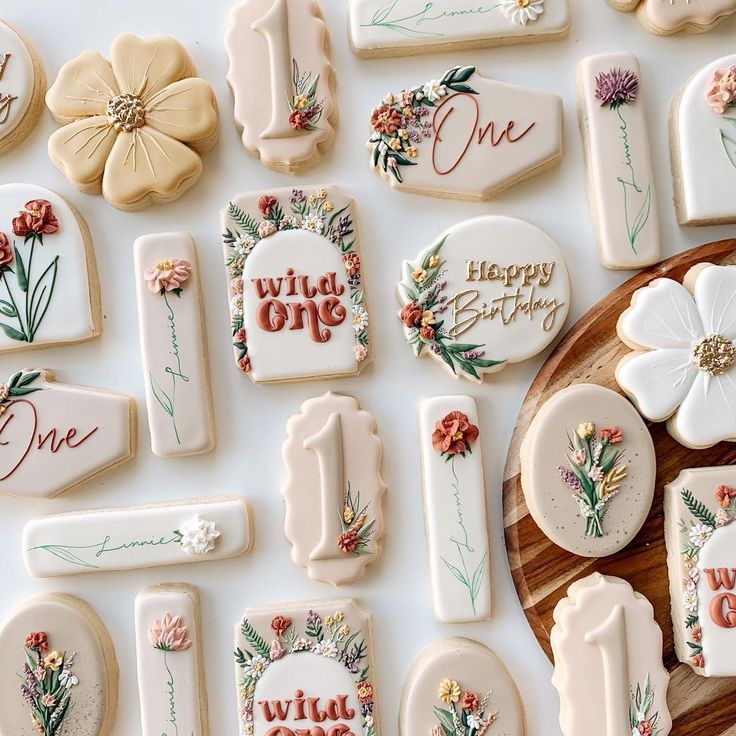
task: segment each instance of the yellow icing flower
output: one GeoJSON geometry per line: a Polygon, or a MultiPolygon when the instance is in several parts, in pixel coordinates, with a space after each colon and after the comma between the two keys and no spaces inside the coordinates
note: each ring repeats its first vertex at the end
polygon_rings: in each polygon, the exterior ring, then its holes
{"type": "Polygon", "coordinates": [[[412,272],[412,279],[417,283],[421,283],[425,281],[427,277],[427,272],[423,267],[419,267],[412,272]]]}
{"type": "Polygon", "coordinates": [[[310,205],[315,205],[317,201],[317,196],[314,194],[313,194],[309,196],[308,201],[310,205]]]}
{"type": "Polygon", "coordinates": [[[345,524],[351,524],[354,519],[355,515],[353,510],[349,507],[345,507],[343,513],[343,520],[345,524]]]}
{"type": "Polygon", "coordinates": [[[418,152],[417,151],[416,147],[412,146],[408,146],[405,151],[406,154],[410,157],[416,157],[418,152]]]}
{"type": "Polygon", "coordinates": [[[422,326],[432,325],[436,323],[436,318],[434,314],[431,310],[425,310],[422,315],[422,326]]]}
{"type": "Polygon", "coordinates": [[[399,128],[397,132],[398,136],[402,139],[406,140],[408,137],[408,131],[403,128],[399,128]]]}
{"type": "Polygon", "coordinates": [[[334,620],[338,623],[341,623],[344,619],[344,613],[341,611],[337,611],[334,616],[334,620]]]}
{"type": "Polygon", "coordinates": [[[328,615],[325,619],[325,623],[328,627],[332,627],[334,625],[335,621],[334,622],[334,617],[328,615]]]}
{"type": "Polygon", "coordinates": [[[324,205],[324,208],[326,212],[331,212],[334,208],[334,206],[332,202],[328,201],[326,201],[324,205]]]}
{"type": "Polygon", "coordinates": [[[327,193],[325,188],[320,188],[317,193],[317,197],[320,199],[324,199],[327,197],[327,193]]]}
{"type": "Polygon", "coordinates": [[[594,424],[590,423],[581,423],[577,429],[577,433],[580,438],[585,440],[591,437],[595,432],[595,428],[594,424]]]}
{"type": "Polygon", "coordinates": [[[306,108],[308,104],[308,100],[307,96],[303,95],[296,95],[293,100],[293,105],[294,109],[299,110],[306,108]]]}
{"type": "Polygon", "coordinates": [[[429,261],[429,266],[430,268],[434,268],[438,267],[440,262],[440,258],[439,255],[432,255],[429,261]]]}
{"type": "Polygon", "coordinates": [[[349,635],[350,631],[350,627],[346,625],[342,626],[339,632],[341,636],[341,637],[345,637],[349,635]]]}
{"type": "Polygon", "coordinates": [[[43,666],[47,669],[49,669],[54,672],[58,671],[62,664],[64,654],[57,651],[52,651],[44,658],[43,662],[43,666]]]}
{"type": "Polygon", "coordinates": [[[392,138],[389,143],[389,146],[392,150],[397,151],[401,149],[402,145],[401,140],[398,138],[392,138]]]}
{"type": "Polygon", "coordinates": [[[461,693],[461,689],[458,683],[453,680],[443,680],[439,689],[439,698],[444,704],[449,705],[453,704],[459,701],[461,693]]]}

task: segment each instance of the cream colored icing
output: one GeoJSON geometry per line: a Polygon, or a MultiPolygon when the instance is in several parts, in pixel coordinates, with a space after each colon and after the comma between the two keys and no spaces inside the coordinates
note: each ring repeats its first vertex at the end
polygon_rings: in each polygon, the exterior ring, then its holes
{"type": "Polygon", "coordinates": [[[583,137],[586,144],[591,208],[598,234],[600,260],[605,267],[615,269],[633,269],[656,263],[660,258],[659,225],[648,132],[644,109],[639,62],[633,54],[613,53],[587,57],[578,64],[579,102],[583,137]],[[606,97],[607,79],[615,78],[618,71],[634,76],[636,87],[628,100],[619,94],[610,99],[606,97]]]}
{"type": "MultiPolygon", "coordinates": [[[[86,603],[70,595],[51,593],[31,598],[21,605],[4,624],[0,632],[0,648],[4,654],[0,662],[0,687],[4,693],[0,710],[0,732],[9,736],[38,736],[31,719],[31,710],[19,690],[20,685],[28,682],[24,673],[24,665],[27,661],[25,643],[27,636],[33,632],[46,633],[48,645],[43,658],[56,651],[64,655],[65,667],[57,669],[60,678],[65,669],[71,674],[57,699],[68,698],[69,704],[58,733],[79,736],[106,736],[112,728],[117,702],[118,668],[111,639],[99,617],[86,603]],[[74,655],[71,667],[66,667],[72,654],[74,655]]],[[[52,717],[54,706],[43,711],[52,717]]],[[[30,651],[33,660],[38,661],[38,653],[30,651]]]]}
{"type": "Polygon", "coordinates": [[[36,78],[32,56],[25,42],[10,26],[0,20],[0,149],[4,139],[10,136],[22,122],[33,101],[33,95],[36,78]]]}
{"type": "Polygon", "coordinates": [[[672,722],[667,703],[668,674],[662,663],[662,633],[654,619],[651,603],[622,579],[594,573],[570,586],[567,595],[555,607],[551,641],[555,664],[552,682],[560,696],[560,726],[564,736],[588,736],[594,733],[603,736],[629,736],[644,723],[657,729],[656,733],[666,736],[671,730],[672,722]],[[651,707],[644,708],[647,693],[651,694],[651,707]]]}
{"type": "Polygon", "coordinates": [[[707,31],[718,21],[732,14],[736,9],[736,0],[608,0],[609,4],[616,9],[626,12],[637,10],[637,14],[641,22],[645,27],[658,33],[669,34],[677,32],[684,29],[702,31],[707,31]]]}
{"type": "Polygon", "coordinates": [[[577,384],[558,392],[545,402],[532,420],[521,449],[522,485],[527,506],[535,522],[554,543],[574,554],[589,557],[604,557],[623,549],[636,535],[646,519],[652,504],[656,472],[656,454],[648,429],[632,405],[616,392],[594,384],[577,384]],[[577,500],[568,478],[585,477],[585,482],[577,492],[581,500],[577,500]],[[599,503],[603,503],[597,514],[590,513],[599,503]]]}
{"type": "Polygon", "coordinates": [[[0,443],[0,494],[33,497],[52,497],[94,476],[131,458],[135,453],[135,443],[132,433],[136,407],[130,397],[97,389],[66,385],[54,382],[51,372],[25,371],[22,375],[18,389],[10,389],[10,394],[0,406],[0,443]]]}
{"type": "Polygon", "coordinates": [[[306,568],[310,577],[337,585],[356,580],[364,574],[365,568],[379,556],[384,529],[383,510],[383,495],[386,487],[381,475],[382,442],[378,437],[374,418],[351,397],[328,393],[304,402],[299,413],[290,419],[287,426],[287,438],[282,449],[286,475],[282,490],[286,507],[285,533],[292,545],[292,561],[306,568]]]}
{"type": "Polygon", "coordinates": [[[49,140],[49,156],[73,184],[84,191],[100,191],[112,205],[123,209],[138,208],[154,201],[168,201],[177,197],[197,180],[203,167],[199,153],[213,146],[218,134],[218,116],[214,92],[208,83],[196,77],[193,62],[182,45],[174,39],[162,36],[141,39],[131,34],[123,34],[114,40],[108,61],[95,51],[86,51],[62,67],[54,84],[47,93],[46,102],[54,117],[65,125],[54,133],[49,140]]]}
{"type": "Polygon", "coordinates": [[[240,732],[252,736],[280,736],[279,727],[287,734],[293,729],[320,729],[334,736],[380,736],[372,653],[371,619],[351,599],[294,603],[247,609],[243,618],[235,627],[235,674],[240,732]]]}
{"type": "Polygon", "coordinates": [[[314,161],[318,154],[332,142],[337,115],[337,102],[333,92],[333,70],[329,55],[327,30],[318,4],[313,0],[244,0],[233,9],[225,40],[225,44],[230,64],[227,80],[233,94],[235,122],[242,131],[243,145],[268,167],[292,171],[314,161]],[[307,112],[311,118],[309,128],[295,128],[291,123],[292,113],[314,111],[317,105],[320,113],[307,112]],[[297,105],[297,98],[303,95],[308,98],[306,106],[297,105]]]}
{"type": "Polygon", "coordinates": [[[23,531],[23,546],[26,568],[33,577],[49,577],[112,570],[123,570],[224,559],[242,554],[248,550],[251,543],[249,510],[241,497],[216,497],[125,508],[91,510],[39,517],[28,522],[23,531]]]}
{"type": "Polygon", "coordinates": [[[453,375],[481,383],[486,374],[498,372],[508,365],[528,359],[545,349],[561,330],[569,309],[570,289],[567,267],[555,243],[540,229],[519,219],[492,215],[467,220],[449,229],[415,259],[402,263],[402,276],[397,292],[402,308],[399,313],[406,340],[418,357],[429,356],[453,375]]]}
{"type": "Polygon", "coordinates": [[[310,187],[300,189],[278,189],[235,196],[221,214],[221,225],[230,302],[230,325],[237,365],[256,382],[272,382],[356,375],[370,358],[369,317],[367,309],[354,202],[336,187],[310,187]]]}
{"type": "Polygon", "coordinates": [[[545,0],[538,4],[542,11],[537,17],[514,17],[511,7],[514,3],[491,0],[479,3],[466,0],[437,0],[429,3],[425,0],[351,0],[348,7],[350,39],[353,50],[360,56],[397,56],[408,53],[425,53],[457,47],[482,46],[547,40],[564,36],[569,31],[571,11],[568,0],[545,0]]]}
{"type": "Polygon", "coordinates": [[[475,401],[470,396],[442,396],[421,400],[418,409],[425,516],[434,616],[443,623],[457,623],[488,620],[491,615],[490,552],[486,518],[486,492],[482,456],[482,441],[478,435],[478,411],[475,401]],[[449,444],[448,432],[460,432],[463,445],[449,444]],[[442,440],[450,445],[443,449],[442,440]]]}
{"type": "Polygon", "coordinates": [[[213,449],[215,442],[213,415],[206,356],[206,341],[203,323],[203,310],[197,254],[193,239],[186,233],[163,233],[138,237],[134,244],[134,261],[143,369],[152,450],[156,455],[168,457],[206,453],[213,449]],[[190,266],[188,278],[177,288],[175,278],[166,276],[170,271],[169,261],[184,261],[190,266]],[[169,280],[159,289],[152,291],[151,284],[158,286],[161,280],[151,281],[155,274],[169,280]]]}
{"type": "Polygon", "coordinates": [[[551,93],[536,91],[484,78],[471,66],[457,67],[434,79],[406,88],[411,97],[405,101],[402,93],[390,94],[374,108],[371,118],[371,137],[368,142],[372,165],[394,188],[434,196],[483,200],[561,160],[563,115],[561,98],[551,93]],[[409,103],[413,108],[408,128],[400,128],[400,118],[409,103]],[[392,120],[387,127],[381,123],[381,117],[388,115],[387,108],[392,108],[392,120]]]}
{"type": "Polygon", "coordinates": [[[475,694],[480,702],[489,695],[485,708],[465,711],[480,718],[482,723],[490,719],[488,733],[506,736],[523,736],[526,732],[523,705],[515,683],[503,662],[494,652],[477,642],[462,638],[447,638],[433,643],[423,649],[413,663],[404,683],[399,721],[399,736],[429,735],[434,727],[441,724],[435,709],[447,711],[452,707],[458,712],[462,712],[463,698],[464,693],[475,694]],[[460,700],[450,706],[439,698],[440,686],[447,681],[456,683],[461,691],[460,700]]]}
{"type": "Polygon", "coordinates": [[[3,269],[0,285],[0,298],[6,303],[0,315],[0,321],[12,330],[12,336],[5,330],[0,331],[0,353],[45,346],[84,341],[99,334],[98,316],[100,295],[94,264],[94,256],[85,224],[64,198],[52,191],[35,185],[14,183],[0,185],[0,232],[6,236],[10,247],[15,246],[23,262],[29,285],[29,291],[23,291],[18,281],[17,256],[6,264],[12,271],[3,269]],[[42,241],[14,233],[13,220],[26,210],[26,204],[43,199],[50,203],[52,213],[58,222],[58,231],[42,235],[42,241]],[[32,301],[33,292],[38,284],[45,295],[32,301]],[[29,321],[26,308],[38,316],[29,321]]]}
{"type": "Polygon", "coordinates": [[[199,596],[196,589],[186,584],[152,586],[143,590],[137,595],[135,603],[135,619],[138,683],[141,713],[142,736],[160,736],[164,734],[181,734],[185,736],[206,736],[209,732],[207,717],[207,699],[204,684],[200,632],[199,596]]]}

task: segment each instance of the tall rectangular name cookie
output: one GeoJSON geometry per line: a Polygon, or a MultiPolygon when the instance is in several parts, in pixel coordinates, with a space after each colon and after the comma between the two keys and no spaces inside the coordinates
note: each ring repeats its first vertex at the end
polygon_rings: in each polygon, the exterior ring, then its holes
{"type": "Polygon", "coordinates": [[[198,262],[194,242],[187,233],[162,233],[139,237],[134,244],[134,257],[140,337],[151,444],[154,454],[165,457],[199,454],[209,452],[216,444],[207,363],[198,262]]]}
{"type": "Polygon", "coordinates": [[[580,126],[587,152],[586,161],[588,169],[589,195],[593,219],[598,233],[599,255],[602,264],[609,269],[637,269],[660,260],[660,237],[649,140],[644,108],[641,96],[639,59],[628,53],[613,53],[587,57],[578,64],[578,87],[580,126]]]}
{"type": "Polygon", "coordinates": [[[205,687],[200,628],[199,594],[193,586],[179,584],[152,586],[141,591],[135,600],[135,620],[138,682],[141,714],[142,736],[160,736],[164,734],[180,734],[184,736],[209,736],[207,696],[205,687]]]}
{"type": "Polygon", "coordinates": [[[126,570],[229,558],[247,552],[251,543],[249,511],[241,497],[213,497],[178,502],[125,508],[93,510],[45,516],[28,521],[23,531],[22,543],[26,567],[31,576],[40,578],[112,570],[126,570]]]}
{"type": "Polygon", "coordinates": [[[491,587],[489,571],[489,542],[486,521],[485,487],[476,402],[470,396],[442,396],[423,400],[419,406],[419,420],[426,527],[434,614],[440,622],[455,623],[488,620],[491,614],[491,587]]]}

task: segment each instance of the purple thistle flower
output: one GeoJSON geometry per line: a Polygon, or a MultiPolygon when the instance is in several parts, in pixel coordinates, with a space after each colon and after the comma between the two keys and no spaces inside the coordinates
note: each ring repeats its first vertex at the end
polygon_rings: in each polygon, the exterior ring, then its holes
{"type": "Polygon", "coordinates": [[[314,611],[310,609],[306,620],[308,625],[313,627],[316,626],[320,626],[322,623],[322,619],[320,615],[314,611]]]}
{"type": "Polygon", "coordinates": [[[35,701],[34,696],[32,692],[28,686],[22,683],[19,687],[22,696],[28,705],[35,708],[35,701]]]}
{"type": "Polygon", "coordinates": [[[570,487],[574,492],[579,493],[584,492],[581,483],[572,471],[563,467],[559,467],[560,476],[564,483],[570,487]]]}
{"type": "Polygon", "coordinates": [[[35,676],[33,672],[27,663],[25,663],[23,669],[23,674],[26,681],[29,687],[34,688],[36,685],[36,680],[35,676]]]}
{"type": "Polygon", "coordinates": [[[303,190],[297,189],[293,189],[290,198],[291,204],[299,204],[305,200],[305,196],[303,190]]]}
{"type": "Polygon", "coordinates": [[[639,82],[637,74],[629,69],[613,68],[608,72],[599,74],[595,77],[596,89],[595,95],[602,105],[608,104],[614,110],[625,104],[630,104],[637,99],[639,82]]]}

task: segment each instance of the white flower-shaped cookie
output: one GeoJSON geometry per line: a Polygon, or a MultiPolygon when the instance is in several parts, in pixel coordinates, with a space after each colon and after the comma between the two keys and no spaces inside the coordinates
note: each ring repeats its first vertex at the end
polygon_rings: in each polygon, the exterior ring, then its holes
{"type": "Polygon", "coordinates": [[[56,120],[66,124],[52,135],[49,141],[49,155],[57,167],[82,191],[96,193],[100,191],[111,204],[122,209],[139,209],[155,201],[174,200],[196,182],[202,170],[200,154],[215,143],[218,132],[218,114],[213,90],[206,81],[192,76],[197,72],[185,48],[175,39],[162,36],[141,39],[129,33],[115,38],[108,61],[95,51],[88,50],[63,66],[54,84],[47,93],[46,102],[56,120]]]}
{"type": "Polygon", "coordinates": [[[651,32],[661,35],[672,34],[683,30],[697,32],[708,31],[722,19],[736,12],[736,0],[608,0],[609,4],[616,9],[625,12],[637,11],[637,16],[644,27],[651,32]]]}
{"type": "Polygon", "coordinates": [[[709,447],[723,440],[736,441],[736,278],[736,266],[717,266],[705,263],[691,268],[681,284],[671,279],[657,279],[633,294],[631,306],[620,317],[617,328],[620,338],[636,351],[623,358],[617,367],[616,380],[625,393],[634,401],[642,415],[653,421],[667,421],[670,434],[683,445],[697,449],[709,447]]]}

